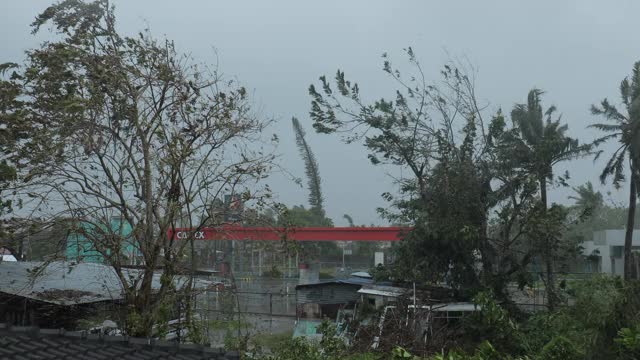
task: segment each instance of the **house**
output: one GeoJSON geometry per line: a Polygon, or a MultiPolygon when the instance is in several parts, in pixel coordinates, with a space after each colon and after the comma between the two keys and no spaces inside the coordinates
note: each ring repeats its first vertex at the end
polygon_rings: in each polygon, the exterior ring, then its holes
{"type": "MultiPolygon", "coordinates": [[[[585,257],[585,272],[598,272],[617,275],[623,275],[624,271],[624,252],[625,230],[604,230],[594,232],[592,240],[583,242],[583,254],[585,257]]],[[[634,230],[632,240],[632,251],[640,251],[640,230],[634,230]]]]}
{"type": "Polygon", "coordinates": [[[296,285],[296,312],[298,318],[324,319],[322,318],[336,319],[339,309],[355,304],[360,298],[358,291],[363,285],[373,283],[373,280],[364,278],[353,277],[345,279],[339,279],[307,284],[296,285]]]}
{"type": "MultiPolygon", "coordinates": [[[[120,306],[124,297],[122,284],[113,267],[95,263],[78,263],[60,261],[51,263],[37,262],[0,262],[0,318],[9,323],[19,325],[35,325],[45,327],[60,327],[68,329],[76,328],[79,320],[103,312],[109,313],[118,321],[120,306]]],[[[132,269],[122,269],[126,279],[134,279],[140,276],[142,270],[132,269]]],[[[151,289],[160,289],[160,273],[155,273],[151,289]]],[[[196,288],[205,288],[211,283],[202,279],[195,283],[196,288]]],[[[185,277],[177,277],[175,281],[178,288],[187,282],[185,277]]]]}

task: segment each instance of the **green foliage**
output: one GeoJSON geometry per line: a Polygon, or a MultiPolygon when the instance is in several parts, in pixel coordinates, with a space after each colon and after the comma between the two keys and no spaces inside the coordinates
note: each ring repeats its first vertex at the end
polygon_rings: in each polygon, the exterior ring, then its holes
{"type": "Polygon", "coordinates": [[[395,261],[388,265],[387,277],[422,283],[446,283],[457,291],[473,293],[483,288],[490,288],[502,299],[507,299],[506,288],[511,281],[525,282],[527,267],[534,257],[542,255],[552,263],[560,246],[531,246],[535,239],[528,222],[535,216],[536,192],[546,192],[546,183],[552,176],[552,165],[576,156],[587,148],[565,135],[567,127],[554,117],[555,106],[544,113],[540,104],[541,91],[533,90],[529,95],[528,103],[516,106],[512,114],[513,126],[509,126],[501,110],[488,123],[476,97],[473,78],[459,63],[449,63],[442,68],[440,81],[429,83],[412,49],[405,50],[412,71],[408,74],[393,66],[387,54],[383,55],[383,70],[398,86],[391,98],[370,102],[364,101],[358,84],[347,79],[343,71],[338,70],[333,82],[321,75],[318,86],[309,86],[312,104],[310,113],[314,128],[320,133],[346,133],[345,142],[362,141],[373,164],[391,164],[406,170],[402,179],[396,182],[396,193],[386,192],[381,196],[389,203],[389,207],[379,209],[379,213],[391,222],[407,224],[413,228],[394,249],[395,261]],[[497,220],[493,220],[492,213],[500,214],[497,220]]]}
{"type": "Polygon", "coordinates": [[[544,346],[538,358],[541,360],[579,360],[584,358],[584,352],[575,343],[563,336],[557,336],[544,346]]]}
{"type": "Polygon", "coordinates": [[[192,318],[193,319],[188,320],[186,324],[187,333],[187,337],[186,341],[191,343],[198,344],[209,344],[209,340],[206,329],[207,324],[206,322],[197,320],[192,318]]]}
{"type": "MultiPolygon", "coordinates": [[[[341,359],[347,355],[346,346],[344,340],[336,336],[336,329],[334,325],[325,321],[318,327],[323,336],[319,342],[310,341],[302,337],[291,338],[283,344],[274,349],[273,353],[263,358],[266,360],[328,360],[341,359]]],[[[357,356],[352,359],[358,359],[357,356]]]]}
{"type": "Polygon", "coordinates": [[[277,265],[273,264],[271,268],[263,272],[263,276],[269,278],[280,278],[283,276],[283,272],[279,269],[277,265]]]}
{"type": "Polygon", "coordinates": [[[334,279],[335,278],[335,274],[333,274],[327,271],[320,271],[319,274],[319,279],[322,280],[334,279]]]}
{"type": "MultiPolygon", "coordinates": [[[[538,253],[544,261],[546,266],[545,270],[547,301],[550,307],[556,306],[560,300],[555,285],[553,264],[561,250],[559,233],[565,218],[561,216],[558,205],[548,211],[556,214],[544,214],[547,210],[547,183],[554,179],[553,167],[560,162],[569,160],[585,154],[591,147],[587,145],[580,146],[578,140],[565,135],[569,126],[560,124],[560,117],[554,118],[556,107],[552,105],[544,112],[541,103],[542,90],[533,89],[529,92],[526,104],[516,104],[511,113],[512,119],[516,125],[517,131],[511,138],[512,155],[516,166],[520,167],[535,178],[539,186],[542,205],[541,215],[536,218],[548,224],[541,226],[535,226],[537,234],[531,236],[535,239],[539,239],[541,244],[538,253]]],[[[557,178],[561,184],[565,184],[569,174],[557,178]]]]}
{"type": "Polygon", "coordinates": [[[580,146],[577,140],[569,137],[565,134],[568,129],[567,124],[561,125],[559,116],[554,119],[554,114],[557,109],[553,105],[543,112],[541,98],[544,92],[538,89],[533,89],[529,92],[526,104],[516,104],[511,113],[512,120],[516,123],[519,131],[519,136],[513,138],[513,150],[512,155],[520,165],[528,170],[531,174],[535,174],[540,183],[542,200],[546,207],[546,180],[553,180],[553,166],[560,162],[572,159],[583,154],[590,147],[586,146],[580,146]]]}
{"type": "Polygon", "coordinates": [[[523,357],[514,358],[508,355],[497,351],[490,342],[484,340],[477,348],[473,354],[468,354],[464,352],[452,350],[446,353],[441,353],[429,358],[429,360],[505,360],[514,359],[525,360],[529,358],[523,357]]]}
{"type": "Polygon", "coordinates": [[[493,294],[489,292],[480,292],[473,299],[474,303],[479,307],[480,311],[475,312],[465,319],[465,328],[471,336],[478,340],[488,341],[496,346],[503,351],[513,352],[517,353],[520,349],[518,348],[517,337],[519,330],[517,324],[510,316],[507,310],[498,304],[493,294]]]}
{"type": "Polygon", "coordinates": [[[549,354],[553,354],[565,347],[569,352],[579,348],[579,358],[595,359],[610,358],[614,356],[615,350],[612,340],[621,324],[627,321],[632,321],[636,315],[630,316],[622,315],[628,311],[633,312],[633,308],[626,304],[628,296],[620,279],[603,276],[595,276],[591,279],[568,283],[568,292],[574,305],[561,308],[553,312],[543,312],[533,315],[521,324],[517,342],[521,345],[523,352],[527,354],[538,354],[544,351],[549,354]]]}
{"type": "Polygon", "coordinates": [[[419,360],[419,357],[413,355],[403,348],[401,347],[397,347],[392,350],[391,357],[391,359],[396,360],[419,360]]]}
{"type": "Polygon", "coordinates": [[[618,354],[621,359],[636,359],[640,358],[640,325],[636,324],[633,328],[623,328],[618,331],[618,336],[614,339],[615,343],[619,346],[618,354]]]}
{"type": "Polygon", "coordinates": [[[337,337],[337,330],[335,325],[327,321],[323,321],[318,328],[319,332],[323,335],[320,341],[320,346],[324,355],[328,356],[339,357],[346,352],[346,345],[344,339],[337,337]]]}
{"type": "MultiPolygon", "coordinates": [[[[26,60],[19,66],[8,64],[0,65],[0,123],[0,177],[6,177],[9,168],[19,163],[18,174],[7,177],[19,180],[21,195],[29,199],[27,215],[52,222],[52,214],[79,224],[107,225],[106,232],[87,234],[91,245],[114,270],[120,280],[130,310],[128,335],[149,336],[164,303],[164,297],[175,292],[162,280],[160,289],[152,289],[155,268],[162,266],[164,274],[173,275],[194,239],[176,240],[167,236],[169,229],[181,226],[199,227],[195,220],[218,195],[232,191],[241,196],[243,201],[263,200],[271,190],[255,186],[267,175],[273,155],[261,135],[269,123],[253,115],[245,88],[223,78],[219,70],[178,52],[176,44],[166,39],[156,39],[146,30],[129,37],[118,32],[114,9],[107,0],[94,1],[62,0],[46,8],[32,23],[33,33],[49,26],[56,34],[51,40],[25,52],[26,60]],[[131,280],[121,269],[130,262],[119,250],[133,244],[147,268],[131,280]],[[120,235],[107,227],[115,216],[133,229],[126,245],[120,235]]],[[[0,179],[1,203],[5,205],[4,183],[0,179]]]]}
{"type": "Polygon", "coordinates": [[[285,345],[281,347],[272,355],[266,357],[266,360],[320,360],[331,359],[331,358],[323,356],[321,349],[317,344],[300,337],[290,339],[285,345]]]}
{"type": "MultiPolygon", "coordinates": [[[[612,123],[598,123],[590,125],[590,127],[608,133],[594,141],[593,145],[597,147],[606,141],[617,139],[620,145],[609,159],[600,176],[601,182],[605,182],[607,178],[613,177],[613,183],[617,189],[626,178],[624,173],[627,158],[631,160],[631,164],[638,170],[638,155],[640,151],[636,140],[639,136],[638,127],[640,120],[640,75],[640,62],[635,62],[633,72],[630,83],[627,77],[620,83],[620,94],[628,114],[621,112],[606,99],[602,100],[599,106],[592,105],[591,110],[592,114],[600,116],[612,123]]],[[[600,149],[595,155],[596,160],[604,152],[600,149]]]]}
{"type": "MultiPolygon", "coordinates": [[[[302,205],[289,208],[284,208],[277,221],[278,225],[290,228],[301,227],[334,227],[333,221],[322,213],[317,212],[312,209],[307,209],[302,205]]],[[[330,256],[337,257],[342,253],[335,242],[304,242],[295,244],[304,258],[316,259],[320,256],[330,256]]]]}
{"type": "Polygon", "coordinates": [[[219,293],[220,306],[222,313],[226,320],[230,321],[233,320],[234,315],[237,304],[237,295],[230,291],[223,291],[219,293]]]}
{"type": "Polygon", "coordinates": [[[311,227],[315,226],[320,227],[333,227],[333,221],[322,214],[317,213],[312,209],[306,209],[303,205],[297,206],[297,205],[290,208],[284,209],[278,220],[278,224],[282,226],[295,227],[311,227]]]}

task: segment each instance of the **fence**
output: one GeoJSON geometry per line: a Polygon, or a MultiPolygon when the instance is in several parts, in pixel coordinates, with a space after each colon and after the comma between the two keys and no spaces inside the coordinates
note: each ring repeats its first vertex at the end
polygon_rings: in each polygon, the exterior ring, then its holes
{"type": "Polygon", "coordinates": [[[265,334],[284,333],[292,331],[295,325],[296,315],[296,300],[295,291],[288,293],[284,292],[264,291],[224,290],[226,291],[208,291],[199,295],[197,313],[207,322],[207,333],[211,343],[217,346],[224,346],[225,340],[229,333],[235,334],[237,331],[238,337],[242,333],[265,334]]]}
{"type": "Polygon", "coordinates": [[[204,297],[201,303],[201,310],[204,310],[209,313],[218,313],[231,315],[236,313],[254,315],[277,316],[286,316],[295,317],[296,313],[296,298],[295,292],[290,293],[276,292],[227,291],[208,291],[202,295],[204,297]]]}
{"type": "MultiPolygon", "coordinates": [[[[247,278],[236,278],[236,289],[220,291],[210,290],[198,296],[197,307],[198,311],[204,319],[217,320],[245,318],[251,321],[257,321],[268,322],[270,326],[275,319],[296,319],[296,299],[295,287],[298,279],[246,277],[247,278]]],[[[515,304],[525,311],[537,311],[547,309],[546,289],[543,281],[539,279],[540,273],[532,273],[535,280],[531,286],[520,289],[514,284],[509,285],[508,289],[511,297],[515,304]]],[[[556,273],[557,283],[583,281],[594,275],[593,273],[556,273]]]]}

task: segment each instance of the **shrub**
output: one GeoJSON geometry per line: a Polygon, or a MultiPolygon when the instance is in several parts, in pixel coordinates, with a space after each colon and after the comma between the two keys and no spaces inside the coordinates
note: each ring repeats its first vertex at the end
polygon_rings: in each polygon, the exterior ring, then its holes
{"type": "Polygon", "coordinates": [[[474,303],[478,305],[481,309],[468,317],[465,321],[466,328],[470,335],[477,340],[485,340],[496,345],[501,351],[519,352],[520,349],[516,340],[518,336],[518,326],[510,317],[508,311],[499,305],[491,292],[480,292],[474,298],[474,303]]]}
{"type": "Polygon", "coordinates": [[[541,360],[577,360],[584,359],[585,355],[574,342],[563,336],[557,336],[544,346],[538,358],[541,360]]]}
{"type": "Polygon", "coordinates": [[[618,354],[621,359],[636,359],[640,358],[640,325],[636,325],[631,328],[623,328],[619,330],[618,335],[614,340],[618,347],[618,354]]]}

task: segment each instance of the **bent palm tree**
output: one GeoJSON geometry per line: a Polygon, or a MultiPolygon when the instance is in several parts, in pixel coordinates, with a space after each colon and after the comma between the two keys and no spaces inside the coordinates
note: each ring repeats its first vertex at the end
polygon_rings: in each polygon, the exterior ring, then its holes
{"type": "MultiPolygon", "coordinates": [[[[542,90],[533,89],[529,92],[526,104],[517,104],[511,112],[511,116],[515,126],[519,129],[519,137],[514,138],[515,149],[514,154],[518,163],[531,174],[535,176],[539,184],[541,201],[544,213],[547,209],[547,182],[553,180],[553,166],[560,162],[574,158],[582,154],[588,147],[580,146],[577,140],[569,137],[565,134],[568,129],[567,124],[561,125],[559,116],[554,119],[554,114],[557,109],[553,105],[544,112],[541,103],[542,90]]],[[[557,296],[553,277],[554,239],[544,239],[543,253],[546,269],[548,303],[550,308],[555,307],[557,300],[557,296]]]]}
{"type": "MultiPolygon", "coordinates": [[[[600,176],[601,183],[605,183],[608,177],[613,177],[613,185],[618,189],[625,178],[625,164],[629,164],[630,179],[629,184],[629,206],[625,236],[624,253],[624,280],[629,280],[632,276],[631,252],[637,196],[638,182],[638,172],[640,163],[640,61],[634,64],[632,79],[625,78],[620,85],[620,92],[623,103],[627,111],[626,115],[621,112],[605,98],[599,106],[592,105],[591,110],[592,114],[602,116],[611,123],[596,123],[588,127],[597,129],[607,134],[595,140],[593,145],[597,146],[612,139],[618,139],[619,145],[607,162],[600,176]]],[[[596,153],[594,161],[602,154],[603,149],[596,153]]]]}
{"type": "Polygon", "coordinates": [[[308,179],[309,199],[309,203],[312,212],[323,218],[325,215],[323,204],[324,199],[322,195],[320,174],[317,162],[313,153],[305,138],[306,134],[302,126],[297,118],[293,117],[292,119],[292,123],[298,148],[301,155],[305,163],[305,171],[308,179]]]}

